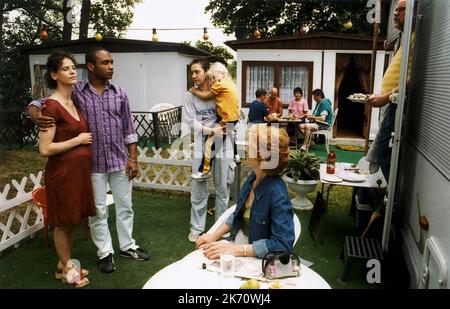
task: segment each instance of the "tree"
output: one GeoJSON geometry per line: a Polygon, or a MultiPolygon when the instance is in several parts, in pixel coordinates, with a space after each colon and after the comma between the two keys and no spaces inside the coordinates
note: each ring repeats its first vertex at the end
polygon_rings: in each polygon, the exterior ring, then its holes
{"type": "Polygon", "coordinates": [[[63,12],[63,40],[66,41],[70,41],[71,39],[73,27],[72,12],[72,6],[71,0],[63,0],[63,8],[62,6],[63,12]]]}
{"type": "Polygon", "coordinates": [[[249,37],[252,37],[257,24],[261,32],[267,36],[289,34],[297,34],[303,27],[307,27],[312,32],[348,32],[360,34],[371,34],[374,26],[365,21],[365,16],[369,10],[366,6],[368,0],[303,0],[291,1],[267,0],[263,1],[255,0],[211,0],[205,10],[206,13],[211,13],[214,26],[224,28],[225,34],[230,34],[235,33],[237,38],[241,38],[243,34],[249,37]],[[348,31],[343,28],[343,24],[349,20],[353,20],[354,27],[348,31]]]}
{"type": "Polygon", "coordinates": [[[97,32],[99,32],[106,36],[121,37],[128,26],[132,23],[133,15],[132,8],[144,0],[105,0],[99,1],[83,0],[82,3],[80,25],[80,31],[79,35],[80,39],[88,36],[89,24],[97,32]]]}
{"type": "Polygon", "coordinates": [[[236,77],[236,61],[234,56],[224,47],[220,46],[216,46],[212,43],[210,41],[206,41],[198,40],[195,44],[196,45],[192,45],[191,41],[185,41],[184,43],[188,45],[194,46],[194,47],[207,52],[220,58],[224,59],[227,65],[227,67],[230,73],[234,80],[236,77]]]}
{"type": "MultiPolygon", "coordinates": [[[[234,60],[234,56],[224,47],[220,46],[216,46],[212,43],[209,41],[205,41],[199,40],[195,42],[195,47],[202,50],[214,55],[215,55],[223,59],[228,63],[230,63],[230,61],[234,60]]],[[[191,42],[186,42],[190,45],[191,45],[191,42]]]]}
{"type": "Polygon", "coordinates": [[[27,57],[21,53],[20,47],[25,45],[36,44],[39,40],[40,31],[45,23],[52,40],[62,40],[62,31],[57,22],[62,18],[62,14],[48,14],[58,2],[46,0],[46,5],[36,5],[41,1],[19,0],[4,0],[2,9],[3,21],[0,26],[2,30],[1,44],[0,75],[0,109],[9,109],[26,104],[30,98],[30,77],[27,57]]]}
{"type": "Polygon", "coordinates": [[[89,0],[83,0],[82,5],[80,20],[79,40],[80,39],[82,39],[87,38],[88,34],[89,22],[90,11],[91,5],[91,1],[89,0]]]}
{"type": "Polygon", "coordinates": [[[96,0],[89,1],[47,0],[0,0],[0,109],[15,107],[22,107],[31,100],[30,77],[28,57],[21,53],[21,47],[28,45],[35,45],[41,43],[40,33],[45,25],[49,36],[47,40],[60,42],[64,38],[70,41],[72,34],[72,30],[78,29],[76,24],[70,24],[70,19],[66,18],[71,9],[79,11],[88,12],[89,16],[86,29],[93,28],[107,35],[122,36],[127,26],[131,23],[133,14],[132,9],[135,4],[142,2],[142,0],[106,0],[102,1],[96,0]],[[89,9],[80,6],[89,4],[89,9]],[[67,5],[72,3],[72,7],[67,5]]]}

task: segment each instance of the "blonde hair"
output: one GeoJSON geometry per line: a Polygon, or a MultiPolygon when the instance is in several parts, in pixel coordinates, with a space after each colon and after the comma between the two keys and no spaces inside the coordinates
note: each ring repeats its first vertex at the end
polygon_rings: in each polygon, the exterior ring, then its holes
{"type": "Polygon", "coordinates": [[[290,155],[289,152],[289,137],[286,131],[273,126],[268,126],[265,124],[261,124],[257,125],[253,125],[248,131],[249,149],[248,153],[249,158],[253,158],[259,161],[262,171],[269,176],[278,176],[286,167],[288,163],[290,155]]]}
{"type": "Polygon", "coordinates": [[[214,62],[210,67],[208,71],[208,75],[209,74],[211,79],[209,80],[213,80],[212,79],[213,74],[217,72],[218,73],[222,74],[224,80],[232,80],[232,78],[230,74],[225,65],[219,62],[214,62]]]}

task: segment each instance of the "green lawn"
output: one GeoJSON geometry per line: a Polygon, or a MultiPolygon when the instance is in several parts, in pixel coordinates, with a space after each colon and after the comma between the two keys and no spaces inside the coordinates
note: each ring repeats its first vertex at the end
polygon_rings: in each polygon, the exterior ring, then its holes
{"type": "MultiPolygon", "coordinates": [[[[180,259],[193,250],[194,246],[186,239],[189,230],[190,204],[188,195],[164,192],[134,190],[133,199],[135,213],[134,236],[138,244],[150,252],[151,260],[146,262],[137,262],[121,258],[116,252],[115,259],[117,270],[111,274],[102,274],[97,268],[96,249],[90,240],[84,240],[81,234],[76,244],[73,256],[81,261],[83,267],[91,271],[89,288],[141,288],[150,277],[164,267],[180,259]]],[[[338,281],[342,270],[342,261],[337,258],[340,253],[344,237],[351,233],[355,220],[349,216],[351,188],[337,187],[331,193],[323,244],[317,244],[312,241],[308,231],[308,223],[311,212],[296,212],[302,224],[302,233],[294,252],[315,264],[311,268],[318,273],[334,288],[378,288],[365,283],[365,267],[354,265],[350,283],[343,284],[338,281]]],[[[52,243],[49,249],[44,248],[42,232],[38,232],[36,239],[24,241],[18,249],[12,248],[0,256],[0,288],[71,288],[55,280],[52,277],[58,260],[52,243]]],[[[118,247],[116,239],[114,207],[110,207],[110,226],[116,251],[118,247]]],[[[0,151],[0,158],[9,158],[13,153],[0,151]]],[[[208,227],[213,224],[213,217],[208,216],[208,227]]],[[[309,198],[314,201],[315,193],[310,193],[309,198]]],[[[345,155],[338,152],[338,160],[345,155]]],[[[30,152],[30,156],[35,156],[35,152],[30,152]]],[[[354,161],[360,159],[355,155],[354,161]]],[[[320,151],[322,145],[316,148],[320,151]]]]}

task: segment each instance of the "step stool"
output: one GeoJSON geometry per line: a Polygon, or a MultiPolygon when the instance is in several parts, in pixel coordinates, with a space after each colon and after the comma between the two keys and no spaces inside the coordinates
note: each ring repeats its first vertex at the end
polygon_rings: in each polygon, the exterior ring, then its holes
{"type": "Polygon", "coordinates": [[[372,259],[376,259],[381,262],[384,259],[380,244],[378,239],[358,237],[352,236],[346,236],[344,244],[344,269],[340,280],[343,282],[349,282],[348,278],[351,268],[352,264],[357,260],[362,261],[367,261],[372,259]]]}

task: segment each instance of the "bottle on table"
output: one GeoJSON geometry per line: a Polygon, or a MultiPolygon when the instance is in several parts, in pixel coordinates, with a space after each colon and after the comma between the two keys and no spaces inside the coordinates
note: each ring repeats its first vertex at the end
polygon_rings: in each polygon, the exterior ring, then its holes
{"type": "Polygon", "coordinates": [[[331,150],[328,155],[327,158],[327,174],[333,174],[335,173],[336,159],[336,155],[334,151],[332,150],[331,150]]]}

